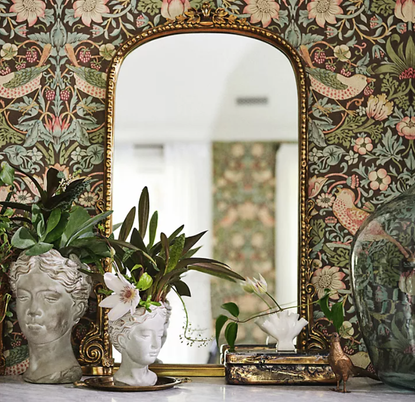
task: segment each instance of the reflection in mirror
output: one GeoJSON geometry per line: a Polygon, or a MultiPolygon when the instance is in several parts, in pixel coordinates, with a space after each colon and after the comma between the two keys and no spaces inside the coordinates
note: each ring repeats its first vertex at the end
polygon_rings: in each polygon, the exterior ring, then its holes
{"type": "MultiPolygon", "coordinates": [[[[197,255],[219,259],[244,276],[257,276],[259,272],[267,279],[269,288],[281,304],[297,305],[298,221],[298,103],[295,75],[288,59],[277,49],[261,41],[241,36],[221,34],[183,34],[158,39],[142,45],[126,57],[118,76],[115,98],[114,157],[113,195],[114,223],[121,222],[131,207],[136,205],[143,186],[149,187],[151,212],[159,210],[159,229],[168,235],[184,223],[186,236],[209,230],[200,243],[204,245],[197,255]]],[[[184,278],[193,296],[185,299],[190,321],[190,337],[212,338],[214,319],[221,313],[220,304],[230,301],[238,302],[243,314],[266,309],[259,300],[243,292],[238,284],[221,281],[193,271],[184,278]]],[[[180,340],[185,322],[183,308],[172,291],[169,297],[172,310],[167,340],[158,358],[165,363],[211,363],[216,347],[209,341],[206,347],[190,346],[180,340]]],[[[266,336],[253,324],[241,326],[238,343],[265,343],[266,336]]]]}

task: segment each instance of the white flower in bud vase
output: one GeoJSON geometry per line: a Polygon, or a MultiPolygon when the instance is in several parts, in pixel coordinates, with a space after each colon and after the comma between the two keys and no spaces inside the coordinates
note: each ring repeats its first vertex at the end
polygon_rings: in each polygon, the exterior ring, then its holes
{"type": "Polygon", "coordinates": [[[117,275],[110,273],[104,273],[104,279],[105,283],[109,289],[115,292],[99,303],[99,307],[110,308],[111,310],[108,315],[109,320],[112,321],[116,320],[126,314],[130,310],[132,315],[140,301],[139,290],[134,285],[129,282],[121,275],[117,275]]]}
{"type": "Polygon", "coordinates": [[[255,278],[251,279],[247,277],[245,282],[242,283],[242,286],[245,291],[249,293],[255,293],[259,295],[263,295],[263,294],[267,293],[267,283],[265,279],[263,278],[261,274],[259,274],[259,280],[255,278]]]}

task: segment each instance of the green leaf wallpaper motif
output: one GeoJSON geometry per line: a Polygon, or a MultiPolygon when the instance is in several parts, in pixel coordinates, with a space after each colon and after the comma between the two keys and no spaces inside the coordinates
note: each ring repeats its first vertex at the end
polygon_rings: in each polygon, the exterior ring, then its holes
{"type": "MultiPolygon", "coordinates": [[[[340,298],[349,293],[348,255],[352,236],[359,225],[377,206],[401,193],[415,181],[415,104],[414,99],[415,57],[413,28],[415,21],[414,1],[375,0],[217,0],[210,3],[216,7],[221,7],[238,18],[246,18],[249,23],[281,35],[298,50],[307,68],[310,170],[309,197],[316,202],[313,211],[313,267],[316,280],[324,274],[326,280],[332,280],[340,298]],[[344,214],[352,211],[356,218],[346,222],[344,214]]],[[[54,166],[68,176],[79,170],[90,175],[92,179],[81,198],[81,204],[93,207],[102,195],[103,167],[103,141],[105,118],[105,79],[111,58],[122,43],[138,33],[159,25],[192,7],[200,7],[201,0],[85,0],[48,2],[44,0],[0,0],[0,160],[7,160],[42,180],[50,166],[54,166]]],[[[348,297],[346,304],[346,351],[357,356],[365,351],[355,317],[352,298],[348,297]]],[[[19,198],[33,198],[39,196],[31,185],[20,179],[19,198]]],[[[8,353],[17,346],[18,330],[4,336],[8,353]]],[[[329,328],[317,309],[315,315],[316,324],[325,332],[329,328]]],[[[6,190],[1,188],[0,199],[5,198],[6,190]]]]}

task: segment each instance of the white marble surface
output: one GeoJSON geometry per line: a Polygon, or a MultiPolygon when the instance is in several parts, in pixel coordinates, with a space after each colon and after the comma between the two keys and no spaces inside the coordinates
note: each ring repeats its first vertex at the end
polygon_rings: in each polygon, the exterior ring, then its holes
{"type": "Polygon", "coordinates": [[[287,385],[281,386],[267,385],[259,386],[227,385],[223,378],[212,378],[192,377],[190,382],[183,383],[172,389],[154,392],[127,393],[98,391],[86,388],[76,388],[72,385],[44,385],[24,383],[21,377],[0,377],[0,402],[56,402],[65,401],[88,402],[119,402],[123,401],[168,402],[217,402],[221,401],[234,402],[276,402],[280,401],[289,402],[301,401],[314,402],[360,401],[369,402],[373,401],[380,402],[401,402],[415,400],[415,392],[391,387],[369,379],[359,378],[351,378],[349,387],[352,392],[348,394],[341,394],[331,391],[330,386],[324,385],[320,386],[293,386],[287,385]]]}

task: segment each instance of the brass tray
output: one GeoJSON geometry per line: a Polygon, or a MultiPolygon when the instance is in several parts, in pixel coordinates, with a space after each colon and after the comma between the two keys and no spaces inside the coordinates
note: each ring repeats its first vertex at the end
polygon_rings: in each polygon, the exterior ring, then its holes
{"type": "Polygon", "coordinates": [[[181,383],[181,381],[175,378],[171,377],[158,377],[157,383],[152,386],[135,386],[125,385],[118,383],[114,383],[112,376],[103,376],[101,377],[94,377],[86,379],[82,382],[75,384],[78,386],[83,386],[83,384],[91,388],[109,391],[134,392],[158,391],[167,389],[172,388],[177,385],[181,383]]]}

